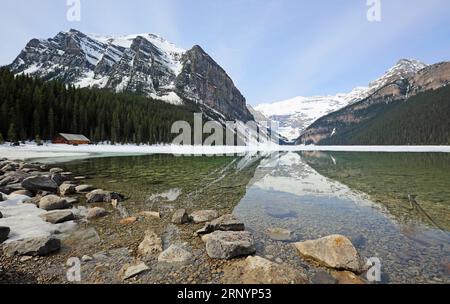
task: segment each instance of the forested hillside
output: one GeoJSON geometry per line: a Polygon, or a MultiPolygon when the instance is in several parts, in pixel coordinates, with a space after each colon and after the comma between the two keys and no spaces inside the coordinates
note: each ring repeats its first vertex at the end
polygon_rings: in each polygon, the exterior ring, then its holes
{"type": "Polygon", "coordinates": [[[145,143],[152,144],[170,142],[176,134],[171,134],[171,127],[173,122],[180,120],[192,122],[193,118],[192,112],[200,111],[195,104],[188,103],[182,106],[176,106],[160,101],[128,94],[118,94],[103,90],[95,89],[80,89],[55,81],[47,82],[27,76],[14,76],[11,72],[5,69],[0,69],[0,141],[5,140],[14,141],[19,140],[52,139],[56,133],[61,132],[83,134],[91,138],[94,142],[109,141],[116,143],[145,143]]]}
{"type": "MultiPolygon", "coordinates": [[[[338,133],[332,137],[321,141],[320,145],[437,145],[450,145],[450,86],[446,86],[435,91],[431,90],[410,98],[405,101],[399,101],[386,104],[378,104],[363,110],[375,113],[369,120],[360,123],[342,127],[338,133]]],[[[365,116],[365,113],[357,113],[359,117],[365,116]]]]}

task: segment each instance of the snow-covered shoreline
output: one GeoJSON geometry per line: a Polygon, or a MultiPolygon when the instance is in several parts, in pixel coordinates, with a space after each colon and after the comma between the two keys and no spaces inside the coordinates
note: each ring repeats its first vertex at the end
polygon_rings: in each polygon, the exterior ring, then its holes
{"type": "Polygon", "coordinates": [[[117,156],[147,154],[165,154],[188,155],[214,155],[235,154],[261,152],[305,151],[338,152],[381,152],[398,153],[402,152],[411,153],[450,153],[450,146],[282,146],[278,145],[242,146],[186,146],[164,145],[156,145],[152,146],[144,145],[139,146],[135,145],[88,145],[78,146],[49,144],[42,146],[38,146],[32,143],[30,143],[17,147],[12,147],[8,145],[0,145],[0,158],[5,158],[15,160],[50,159],[55,162],[66,161],[73,159],[88,158],[103,156],[117,156]]]}

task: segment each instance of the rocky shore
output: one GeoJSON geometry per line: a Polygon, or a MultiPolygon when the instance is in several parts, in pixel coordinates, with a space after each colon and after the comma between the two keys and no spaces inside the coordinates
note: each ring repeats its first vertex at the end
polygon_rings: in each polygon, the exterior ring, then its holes
{"type": "Polygon", "coordinates": [[[40,164],[0,159],[0,283],[66,283],[71,257],[80,262],[81,281],[76,283],[240,283],[273,284],[340,283],[363,284],[364,263],[350,240],[343,235],[333,235],[315,240],[307,240],[295,243],[291,242],[290,231],[275,227],[266,232],[271,240],[295,251],[298,262],[307,267],[292,267],[279,258],[261,253],[259,242],[238,218],[224,210],[196,210],[178,209],[172,206],[159,206],[157,210],[151,209],[132,212],[126,195],[115,191],[100,189],[88,183],[90,177],[68,172],[63,169],[40,164]]]}

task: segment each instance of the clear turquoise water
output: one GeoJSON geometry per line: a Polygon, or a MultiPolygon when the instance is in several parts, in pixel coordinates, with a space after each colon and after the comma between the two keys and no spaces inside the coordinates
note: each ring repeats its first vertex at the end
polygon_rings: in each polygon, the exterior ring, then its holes
{"type": "Polygon", "coordinates": [[[169,205],[174,208],[181,207],[191,210],[215,208],[222,213],[232,212],[242,219],[258,240],[258,255],[277,257],[293,266],[312,267],[300,259],[290,242],[312,239],[338,233],[349,236],[363,258],[377,257],[382,261],[383,283],[450,283],[450,154],[326,153],[276,153],[271,155],[249,155],[242,157],[179,157],[164,155],[114,157],[80,160],[65,164],[67,170],[92,177],[89,183],[97,187],[118,191],[128,195],[127,208],[130,212],[157,210],[169,205]],[[267,229],[276,227],[292,230],[292,240],[288,242],[272,241],[266,233],[267,229]],[[417,195],[416,204],[411,205],[407,195],[417,195]]]}

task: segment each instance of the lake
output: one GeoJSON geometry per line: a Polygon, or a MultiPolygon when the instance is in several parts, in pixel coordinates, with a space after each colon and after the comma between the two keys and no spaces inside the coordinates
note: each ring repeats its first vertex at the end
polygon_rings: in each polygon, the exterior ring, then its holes
{"type": "MultiPolygon", "coordinates": [[[[307,269],[312,275],[322,269],[301,259],[291,243],[311,239],[315,239],[332,234],[342,234],[350,238],[364,259],[375,257],[381,261],[382,271],[382,283],[450,283],[450,153],[377,153],[343,152],[281,152],[270,154],[258,153],[241,156],[203,156],[181,157],[166,155],[132,156],[96,158],[72,161],[64,164],[65,169],[92,178],[87,182],[99,188],[121,192],[129,198],[124,205],[128,214],[137,214],[142,211],[160,211],[163,215],[181,207],[189,211],[203,209],[217,209],[221,214],[233,213],[244,222],[257,241],[257,254],[281,262],[307,269]],[[266,232],[271,228],[282,228],[291,231],[290,239],[281,241],[266,232]]],[[[111,220],[88,224],[98,230],[102,243],[94,247],[113,248],[125,245],[136,246],[142,238],[143,231],[151,225],[163,234],[165,243],[175,240],[187,241],[193,239],[191,230],[174,226],[165,217],[160,223],[138,225],[132,229],[119,229],[117,223],[111,220]]],[[[199,276],[195,282],[211,282],[210,278],[199,276]]],[[[201,240],[191,246],[202,250],[201,240]]],[[[85,250],[95,250],[87,245],[85,250]]],[[[192,267],[206,267],[199,264],[192,267]]]]}

